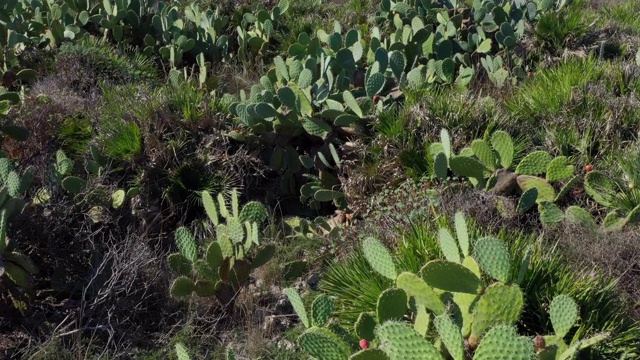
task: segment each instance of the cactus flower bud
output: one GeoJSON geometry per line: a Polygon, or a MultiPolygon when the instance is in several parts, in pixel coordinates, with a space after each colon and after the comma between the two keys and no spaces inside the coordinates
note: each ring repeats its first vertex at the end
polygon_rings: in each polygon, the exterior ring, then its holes
{"type": "Polygon", "coordinates": [[[369,344],[367,340],[365,339],[361,339],[359,343],[359,344],[361,348],[361,349],[365,350],[369,348],[369,344]]]}

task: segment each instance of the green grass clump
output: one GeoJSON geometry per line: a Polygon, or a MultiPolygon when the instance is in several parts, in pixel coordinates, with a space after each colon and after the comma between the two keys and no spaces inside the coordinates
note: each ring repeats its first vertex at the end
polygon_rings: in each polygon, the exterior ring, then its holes
{"type": "Polygon", "coordinates": [[[558,11],[550,11],[542,14],[537,23],[535,33],[536,38],[539,44],[546,50],[552,53],[560,51],[566,47],[575,47],[580,44],[583,38],[587,33],[589,28],[589,24],[593,19],[586,7],[583,1],[578,1],[570,6],[565,7],[558,11]]]}
{"type": "Polygon", "coordinates": [[[505,106],[515,117],[522,120],[531,121],[556,117],[571,110],[566,107],[572,99],[572,95],[577,91],[583,91],[587,83],[595,81],[601,78],[604,72],[603,64],[592,58],[582,60],[578,59],[569,60],[549,69],[544,69],[536,73],[531,81],[526,83],[516,91],[514,95],[506,99],[505,106]]]}
{"type": "Polygon", "coordinates": [[[130,160],[135,156],[141,153],[142,149],[142,139],[140,127],[135,122],[127,122],[119,118],[107,118],[102,123],[100,129],[100,143],[105,155],[110,157],[117,161],[126,161],[130,160]]]}
{"type": "Polygon", "coordinates": [[[600,17],[599,21],[602,26],[612,26],[630,34],[640,34],[640,18],[638,15],[640,12],[640,2],[631,0],[627,1],[616,2],[612,4],[607,4],[601,7],[599,13],[600,17]]]}
{"type": "Polygon", "coordinates": [[[88,145],[94,135],[92,126],[89,120],[81,116],[67,117],[62,123],[59,130],[58,137],[62,144],[62,148],[65,153],[71,155],[75,155],[84,154],[88,149],[88,145]]]}

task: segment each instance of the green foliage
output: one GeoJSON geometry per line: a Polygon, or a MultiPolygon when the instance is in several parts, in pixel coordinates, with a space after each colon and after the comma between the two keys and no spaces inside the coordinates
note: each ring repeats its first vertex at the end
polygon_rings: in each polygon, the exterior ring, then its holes
{"type": "MultiPolygon", "coordinates": [[[[202,259],[199,258],[199,246],[190,231],[185,227],[181,227],[176,230],[175,237],[176,243],[180,253],[172,254],[168,257],[168,262],[172,270],[182,276],[175,281],[170,292],[174,297],[185,297],[194,292],[199,296],[207,297],[214,296],[225,306],[232,306],[237,291],[247,283],[251,271],[265,264],[275,254],[275,247],[271,245],[260,245],[259,223],[249,221],[241,222],[239,217],[241,213],[238,203],[238,193],[234,190],[232,194],[232,210],[229,214],[226,202],[220,193],[218,197],[220,201],[216,204],[209,193],[203,192],[202,196],[206,211],[216,230],[216,241],[209,243],[202,259]],[[225,215],[226,224],[221,223],[217,217],[218,213],[225,215]]],[[[250,208],[257,208],[254,203],[250,208]]]]}

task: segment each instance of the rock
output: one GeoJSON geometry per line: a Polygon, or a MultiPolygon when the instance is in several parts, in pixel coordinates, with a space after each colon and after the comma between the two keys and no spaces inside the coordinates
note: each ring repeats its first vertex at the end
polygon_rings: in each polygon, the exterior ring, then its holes
{"type": "Polygon", "coordinates": [[[501,169],[497,171],[497,181],[495,186],[491,189],[491,193],[495,195],[503,196],[507,196],[511,195],[514,191],[517,184],[517,174],[516,174],[505,169],[501,169]]]}
{"type": "Polygon", "coordinates": [[[317,273],[312,273],[307,280],[307,284],[311,290],[317,291],[318,289],[319,279],[320,281],[319,276],[317,273]]]}

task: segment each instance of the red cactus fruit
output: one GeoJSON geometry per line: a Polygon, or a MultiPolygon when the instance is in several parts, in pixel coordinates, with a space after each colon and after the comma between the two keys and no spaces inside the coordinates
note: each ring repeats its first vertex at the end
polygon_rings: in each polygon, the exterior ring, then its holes
{"type": "Polygon", "coordinates": [[[585,168],[586,172],[591,172],[593,169],[591,165],[586,165],[585,168]]]}
{"type": "Polygon", "coordinates": [[[373,95],[373,100],[374,104],[376,104],[381,100],[380,96],[376,95],[374,97],[373,95]]]}
{"type": "Polygon", "coordinates": [[[361,348],[361,349],[365,350],[369,348],[369,344],[367,340],[365,339],[361,339],[359,343],[359,344],[361,348]]]}

